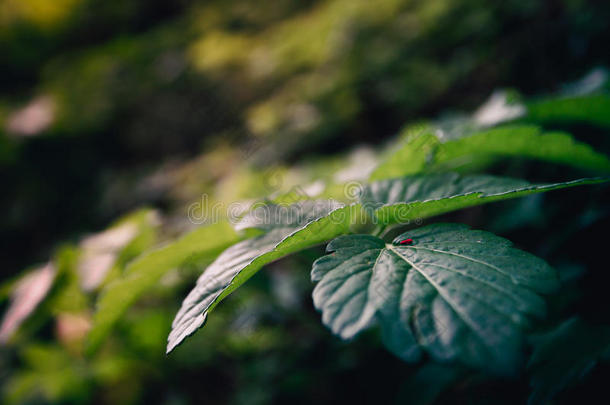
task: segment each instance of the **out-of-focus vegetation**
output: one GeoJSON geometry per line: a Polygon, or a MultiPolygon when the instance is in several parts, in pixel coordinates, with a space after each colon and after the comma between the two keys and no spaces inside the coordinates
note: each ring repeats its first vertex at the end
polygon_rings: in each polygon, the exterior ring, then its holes
{"type": "Polygon", "coordinates": [[[603,391],[608,365],[594,368],[585,384],[572,381],[607,353],[604,259],[605,231],[609,223],[608,194],[603,187],[573,190],[465,210],[443,217],[499,233],[558,268],[563,288],[549,299],[549,313],[528,371],[508,382],[455,365],[405,364],[384,350],[372,332],[347,344],[330,335],[311,306],[309,269],[322,250],[316,247],[270,265],[215,309],[205,328],[167,358],[163,353],[172,318],[197,275],[226,247],[245,237],[223,222],[205,227],[199,210],[218,204],[247,203],[266,197],[288,200],[304,195],[343,198],[346,183],[365,180],[372,171],[400,176],[425,169],[479,170],[537,181],[559,181],[606,172],[609,149],[610,98],[607,76],[608,56],[610,5],[600,1],[556,0],[486,2],[481,0],[336,0],[276,1],[269,5],[249,0],[191,2],[70,0],[0,0],[0,176],[3,188],[0,227],[0,265],[3,269],[0,293],[5,315],[0,333],[0,382],[5,403],[171,403],[396,402],[523,402],[535,381],[534,398],[544,399],[563,391],[558,401],[583,400],[603,391]],[[512,144],[485,141],[498,111],[526,129],[512,144]],[[600,340],[556,366],[544,366],[545,353],[578,344],[586,347],[590,335],[600,340]],[[430,162],[426,144],[404,148],[422,128],[430,128],[443,146],[430,162]],[[466,149],[459,136],[478,130],[481,144],[473,152],[487,152],[465,166],[457,159],[466,149]],[[550,151],[537,149],[541,136],[558,138],[563,146],[550,151]],[[385,143],[405,125],[424,118],[435,120],[407,128],[399,142],[385,143]],[[535,161],[542,154],[550,164],[535,161]],[[562,323],[570,315],[580,320],[562,323]],[[495,94],[497,88],[516,89],[495,94]],[[484,108],[474,111],[494,94],[484,108]]]}

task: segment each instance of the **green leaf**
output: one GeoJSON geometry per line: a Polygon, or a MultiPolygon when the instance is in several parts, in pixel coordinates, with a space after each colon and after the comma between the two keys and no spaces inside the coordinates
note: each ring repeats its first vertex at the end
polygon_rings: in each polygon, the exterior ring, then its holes
{"type": "Polygon", "coordinates": [[[404,137],[404,144],[398,148],[390,152],[375,169],[370,176],[371,181],[404,176],[418,173],[424,170],[428,162],[429,157],[439,145],[440,141],[436,135],[434,125],[420,124],[415,126],[408,128],[404,137]]]}
{"type": "Polygon", "coordinates": [[[169,271],[179,266],[194,256],[201,258],[208,257],[210,261],[222,250],[240,238],[226,221],[214,224],[198,228],[173,242],[144,254],[137,258],[127,266],[122,276],[105,287],[98,300],[92,328],[88,336],[88,352],[94,351],[108,334],[113,326],[136,300],[146,292],[154,288],[162,277],[169,271]]]}
{"type": "Polygon", "coordinates": [[[396,151],[374,170],[370,180],[377,180],[414,174],[428,170],[449,169],[453,170],[500,157],[522,157],[552,162],[595,172],[610,172],[610,159],[606,156],[596,152],[588,145],[574,140],[569,134],[557,132],[543,133],[537,126],[513,126],[499,127],[443,142],[436,137],[434,127],[429,126],[413,132],[408,138],[404,146],[396,151]]]}
{"type": "Polygon", "coordinates": [[[532,392],[529,399],[529,404],[539,404],[546,403],[563,390],[584,377],[597,363],[602,358],[607,358],[610,354],[610,327],[589,325],[578,318],[572,318],[549,332],[537,336],[532,339],[535,348],[528,365],[531,375],[532,392]]]}
{"type": "Polygon", "coordinates": [[[265,265],[289,254],[327,241],[337,236],[348,232],[350,226],[361,209],[358,205],[338,207],[332,204],[327,204],[328,211],[318,211],[318,218],[306,216],[301,223],[285,223],[284,226],[273,228],[267,233],[251,239],[243,241],[225,250],[204,272],[199,278],[195,287],[185,299],[172,325],[172,330],[168,338],[167,353],[171,351],[187,337],[193,333],[204,324],[208,314],[221,300],[246,281],[265,265]]]}
{"type": "Polygon", "coordinates": [[[485,175],[460,176],[454,173],[423,175],[374,182],[364,187],[361,194],[360,199],[366,211],[372,214],[380,224],[407,223],[412,220],[433,216],[477,205],[529,195],[542,192],[588,184],[595,184],[608,181],[604,179],[595,178],[581,179],[563,183],[541,184],[531,184],[523,180],[485,175]]]}
{"type": "Polygon", "coordinates": [[[496,128],[451,141],[440,145],[435,152],[433,159],[434,165],[454,169],[466,165],[480,157],[492,156],[497,157],[522,157],[546,161],[570,166],[585,170],[597,172],[610,172],[610,159],[605,155],[595,152],[593,148],[587,144],[575,141],[569,134],[558,132],[552,132],[542,133],[538,127],[530,126],[520,126],[518,127],[506,127],[496,128]]]}
{"type": "Polygon", "coordinates": [[[313,293],[314,304],[322,313],[322,320],[335,333],[344,338],[351,338],[377,320],[381,325],[384,341],[390,350],[407,361],[417,361],[423,349],[438,361],[456,361],[501,373],[513,373],[520,364],[523,337],[522,330],[529,326],[531,318],[545,316],[545,303],[537,292],[545,293],[554,290],[558,283],[554,271],[541,259],[512,247],[510,242],[487,232],[471,230],[466,225],[450,224],[436,224],[410,231],[397,237],[391,245],[371,235],[347,235],[336,238],[328,246],[327,250],[332,253],[317,260],[312,268],[312,279],[318,282],[313,293]],[[413,239],[411,244],[399,244],[405,238],[413,239]]]}
{"type": "Polygon", "coordinates": [[[599,94],[583,95],[555,98],[549,98],[536,100],[527,104],[527,119],[542,123],[571,123],[575,122],[588,123],[605,128],[610,128],[610,95],[603,93],[599,94]]]}

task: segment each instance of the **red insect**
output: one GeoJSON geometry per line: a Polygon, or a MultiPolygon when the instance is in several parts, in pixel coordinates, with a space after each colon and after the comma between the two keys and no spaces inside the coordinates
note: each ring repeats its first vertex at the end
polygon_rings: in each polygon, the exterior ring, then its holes
{"type": "Polygon", "coordinates": [[[409,238],[407,239],[402,240],[398,243],[401,245],[411,245],[413,243],[413,239],[409,238]]]}

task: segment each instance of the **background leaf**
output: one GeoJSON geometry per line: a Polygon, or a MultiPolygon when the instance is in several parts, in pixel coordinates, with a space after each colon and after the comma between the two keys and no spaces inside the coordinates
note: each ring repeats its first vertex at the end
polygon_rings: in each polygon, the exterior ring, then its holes
{"type": "Polygon", "coordinates": [[[432,125],[419,125],[408,131],[404,145],[388,156],[371,174],[371,180],[378,180],[416,174],[428,170],[437,170],[441,168],[454,170],[470,166],[482,162],[488,162],[499,157],[522,157],[562,164],[594,172],[610,172],[610,161],[607,156],[594,151],[589,145],[574,140],[569,134],[558,132],[544,132],[538,127],[529,125],[500,127],[473,133],[443,142],[435,135],[439,130],[432,125]]]}
{"type": "Polygon", "coordinates": [[[595,172],[610,172],[610,161],[607,156],[597,152],[590,146],[584,143],[576,141],[569,134],[560,132],[543,132],[540,128],[533,126],[507,126],[476,133],[469,136],[449,141],[438,146],[431,160],[433,166],[440,166],[454,170],[467,165],[481,157],[522,157],[561,164],[595,172]]]}
{"type": "Polygon", "coordinates": [[[436,135],[434,126],[429,124],[420,124],[408,128],[403,136],[404,140],[400,145],[389,153],[374,170],[371,174],[370,179],[371,181],[404,176],[421,172],[426,167],[428,157],[441,142],[436,135]]]}
{"type": "Polygon", "coordinates": [[[601,358],[610,356],[610,326],[592,326],[577,318],[573,318],[564,322],[555,329],[543,334],[538,335],[532,339],[535,349],[528,366],[531,374],[531,381],[532,391],[528,404],[545,404],[561,391],[580,380],[594,367],[601,358]]]}
{"type": "Polygon", "coordinates": [[[581,95],[557,98],[544,98],[529,102],[527,105],[527,119],[535,122],[546,123],[589,123],[604,128],[610,128],[610,95],[602,93],[602,94],[581,95]]]}
{"type": "Polygon", "coordinates": [[[102,292],[98,300],[91,330],[88,337],[88,352],[95,350],[107,335],[113,326],[133,303],[142,295],[156,286],[163,275],[195,256],[201,257],[206,256],[210,260],[228,245],[237,241],[239,237],[227,222],[221,222],[207,226],[201,227],[166,245],[142,255],[129,264],[122,276],[107,286],[102,292]]]}

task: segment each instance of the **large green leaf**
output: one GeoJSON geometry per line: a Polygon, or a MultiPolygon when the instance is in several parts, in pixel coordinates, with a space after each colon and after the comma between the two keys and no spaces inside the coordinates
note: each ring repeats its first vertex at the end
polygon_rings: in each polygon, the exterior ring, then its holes
{"type": "Polygon", "coordinates": [[[442,142],[435,134],[434,127],[423,127],[408,137],[405,144],[386,159],[371,175],[371,180],[376,180],[415,174],[423,171],[444,168],[456,169],[475,164],[482,159],[487,160],[497,157],[523,157],[547,161],[572,166],[580,169],[598,172],[610,172],[610,159],[605,155],[595,152],[589,145],[576,141],[568,134],[557,132],[543,133],[537,126],[510,126],[495,128],[442,142]]]}
{"type": "Polygon", "coordinates": [[[581,379],[602,359],[607,359],[610,355],[610,326],[590,325],[577,318],[572,318],[547,333],[533,337],[534,351],[528,365],[531,375],[532,392],[529,399],[530,404],[545,404],[561,391],[581,379]]]}
{"type": "Polygon", "coordinates": [[[121,277],[106,286],[97,302],[97,308],[93,321],[93,326],[88,337],[88,350],[92,351],[96,349],[114,325],[132,304],[147,291],[155,287],[164,274],[182,264],[190,258],[196,256],[202,260],[205,256],[211,260],[221,251],[228,246],[238,241],[239,237],[227,222],[218,222],[218,223],[198,228],[173,242],[144,254],[129,264],[121,277]]]}
{"type": "Polygon", "coordinates": [[[441,214],[464,208],[496,201],[520,197],[532,194],[581,185],[601,183],[607,180],[601,179],[582,179],[563,183],[541,184],[531,184],[523,180],[485,175],[460,176],[454,173],[437,174],[414,176],[375,182],[364,187],[360,197],[361,202],[366,210],[374,215],[377,221],[381,224],[408,223],[409,221],[441,214]]]}
{"type": "MultiPolygon", "coordinates": [[[[327,241],[337,236],[348,232],[351,224],[361,208],[357,205],[339,207],[329,203],[326,210],[317,211],[317,217],[307,216],[299,217],[300,222],[285,222],[282,226],[274,227],[270,226],[268,233],[241,242],[225,250],[204,272],[199,278],[195,287],[185,299],[172,325],[172,330],[168,338],[167,352],[168,353],[205,323],[208,313],[216,304],[246,281],[266,264],[292,253],[327,241]]],[[[255,221],[247,226],[262,225],[255,221]]]]}
{"type": "Polygon", "coordinates": [[[529,326],[531,318],[545,316],[545,303],[537,292],[547,293],[555,289],[558,283],[554,271],[541,259],[512,247],[510,242],[487,232],[471,230],[466,225],[450,224],[436,224],[414,230],[399,236],[390,245],[371,235],[345,235],[337,238],[329,244],[327,250],[332,253],[317,260],[312,268],[312,279],[318,282],[313,293],[314,304],[322,313],[323,322],[342,338],[350,338],[377,320],[381,325],[385,343],[389,349],[407,361],[415,361],[420,357],[422,348],[438,361],[458,360],[469,365],[490,369],[499,373],[512,373],[520,364],[524,328],[529,326]],[[405,239],[411,239],[408,244],[400,243],[405,239]]]}

